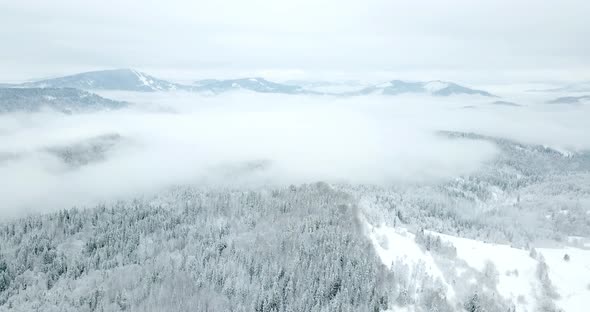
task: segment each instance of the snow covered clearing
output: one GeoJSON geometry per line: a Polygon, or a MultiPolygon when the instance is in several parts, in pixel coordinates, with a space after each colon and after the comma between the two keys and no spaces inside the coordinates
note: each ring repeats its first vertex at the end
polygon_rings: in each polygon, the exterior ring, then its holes
{"type": "MultiPolygon", "coordinates": [[[[431,237],[439,237],[443,243],[450,243],[456,250],[456,259],[440,254],[433,249],[429,250],[417,242],[416,235],[401,227],[375,226],[366,223],[366,229],[377,253],[385,265],[391,267],[396,263],[403,263],[409,267],[410,271],[409,275],[415,278],[428,276],[441,282],[446,288],[446,300],[453,306],[460,306],[465,300],[474,284],[482,285],[483,290],[496,293],[518,311],[540,311],[550,295],[546,293],[547,289],[554,290],[556,294],[550,303],[567,312],[585,312],[590,302],[590,250],[570,247],[556,248],[536,248],[532,251],[512,247],[508,245],[496,244],[446,235],[429,231],[424,232],[431,237]],[[545,266],[549,281],[542,279],[543,271],[545,266]],[[454,262],[453,267],[445,265],[450,260],[454,262]]],[[[405,307],[411,311],[411,306],[405,307]]]]}

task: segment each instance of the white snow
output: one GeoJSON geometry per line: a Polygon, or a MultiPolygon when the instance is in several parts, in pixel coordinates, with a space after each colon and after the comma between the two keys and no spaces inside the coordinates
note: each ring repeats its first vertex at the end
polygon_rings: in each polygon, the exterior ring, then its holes
{"type": "Polygon", "coordinates": [[[417,267],[424,264],[425,273],[434,279],[438,279],[447,289],[447,298],[453,302],[455,299],[455,294],[453,289],[446,281],[441,271],[436,264],[430,252],[424,251],[415,243],[415,235],[402,228],[396,228],[384,226],[378,227],[374,227],[366,223],[369,233],[370,238],[376,251],[384,265],[391,267],[394,262],[399,261],[408,265],[410,270],[409,275],[413,276],[417,267]]]}
{"type": "Polygon", "coordinates": [[[482,272],[488,261],[492,262],[499,273],[497,289],[500,295],[505,299],[509,299],[516,305],[517,311],[535,311],[535,296],[536,278],[535,274],[537,265],[537,261],[529,256],[529,252],[521,249],[513,248],[507,245],[484,243],[484,242],[445,235],[429,232],[431,234],[440,236],[443,240],[451,242],[457,248],[457,258],[464,260],[470,267],[482,272]],[[524,298],[524,301],[519,299],[519,297],[524,298]]]}
{"type": "MultiPolygon", "coordinates": [[[[439,236],[441,240],[452,243],[457,251],[457,264],[461,261],[465,262],[468,268],[456,265],[457,284],[447,282],[441,270],[435,262],[435,255],[416,244],[414,235],[403,228],[396,228],[384,226],[375,227],[367,223],[366,226],[368,235],[377,253],[384,264],[391,267],[393,261],[403,261],[411,268],[419,263],[423,263],[428,274],[441,282],[448,287],[447,296],[450,303],[454,304],[458,294],[451,285],[457,286],[461,283],[466,284],[474,281],[465,280],[460,278],[465,269],[472,269],[482,272],[488,262],[493,263],[498,274],[497,292],[504,298],[514,303],[517,311],[537,311],[537,298],[542,297],[540,284],[536,274],[539,261],[531,257],[528,250],[514,248],[508,245],[489,243],[427,231],[428,234],[439,236]]],[[[543,256],[548,267],[549,278],[560,297],[554,301],[557,307],[567,312],[580,312],[587,311],[590,304],[590,250],[580,248],[564,247],[562,248],[536,248],[537,253],[543,256]],[[564,254],[569,254],[570,261],[564,261],[564,254]]]]}
{"type": "Polygon", "coordinates": [[[144,85],[149,87],[154,90],[158,89],[158,88],[154,86],[154,84],[153,80],[149,79],[143,74],[142,73],[135,70],[133,70],[133,72],[142,83],[144,85]]]}
{"type": "Polygon", "coordinates": [[[560,294],[560,299],[556,300],[556,305],[567,312],[587,311],[590,310],[590,250],[566,247],[562,249],[539,248],[536,250],[543,255],[549,268],[549,276],[558,293],[560,294]],[[569,255],[570,260],[565,262],[564,258],[565,253],[569,255]]]}
{"type": "MultiPolygon", "coordinates": [[[[512,299],[517,305],[517,311],[536,311],[534,295],[538,292],[538,282],[535,275],[538,261],[529,256],[529,251],[521,249],[513,248],[507,245],[486,243],[474,240],[455,237],[441,234],[437,234],[443,239],[452,242],[457,249],[458,258],[464,260],[472,267],[481,270],[488,260],[494,264],[499,272],[498,292],[505,298],[512,299]],[[514,269],[518,270],[518,275],[507,276],[506,272],[514,269]],[[524,296],[526,304],[519,304],[518,295],[524,296]]],[[[563,248],[536,248],[538,254],[542,254],[549,269],[549,277],[561,298],[555,301],[557,306],[567,312],[577,312],[587,311],[590,303],[590,250],[575,248],[565,247],[563,248]],[[565,253],[571,257],[569,261],[563,260],[565,253]]]]}
{"type": "Polygon", "coordinates": [[[137,71],[133,70],[135,71],[133,71],[134,73],[137,77],[144,85],[148,86],[150,85],[147,79],[142,74],[137,71]]]}

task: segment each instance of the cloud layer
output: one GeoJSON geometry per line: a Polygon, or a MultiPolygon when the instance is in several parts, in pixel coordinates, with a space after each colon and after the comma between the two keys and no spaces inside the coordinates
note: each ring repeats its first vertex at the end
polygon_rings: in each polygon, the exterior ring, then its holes
{"type": "Polygon", "coordinates": [[[486,142],[447,140],[434,134],[439,130],[471,131],[483,134],[506,137],[528,143],[543,144],[569,150],[590,149],[589,127],[583,116],[589,116],[585,106],[554,106],[500,107],[489,104],[489,99],[470,97],[435,98],[424,96],[381,97],[375,96],[345,98],[313,96],[290,96],[236,92],[213,97],[185,93],[145,94],[111,92],[104,95],[137,103],[129,109],[92,114],[66,115],[56,113],[16,114],[0,116],[0,188],[3,192],[0,216],[10,216],[136,196],[183,183],[210,185],[215,184],[257,186],[272,184],[294,184],[320,181],[376,184],[431,183],[473,172],[483,163],[492,159],[497,153],[496,147],[486,142]],[[117,133],[122,139],[100,152],[104,157],[86,157],[90,162],[74,166],[56,155],[55,150],[77,151],[94,138],[117,133]]]}

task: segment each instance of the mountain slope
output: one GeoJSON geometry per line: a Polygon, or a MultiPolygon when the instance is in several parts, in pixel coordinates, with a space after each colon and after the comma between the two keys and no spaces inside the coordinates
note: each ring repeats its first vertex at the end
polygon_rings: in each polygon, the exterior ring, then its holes
{"type": "Polygon", "coordinates": [[[494,95],[482,90],[472,89],[450,82],[441,81],[415,82],[411,82],[399,80],[393,80],[391,81],[379,84],[368,87],[356,92],[350,93],[353,95],[375,94],[392,95],[396,95],[409,93],[422,94],[427,94],[437,96],[445,96],[461,94],[476,95],[495,97],[494,95]]]}
{"type": "Polygon", "coordinates": [[[0,113],[5,113],[21,111],[30,112],[34,112],[46,108],[66,113],[93,111],[108,109],[116,109],[124,107],[128,103],[108,99],[89,92],[71,88],[0,88],[0,113]]]}
{"type": "Polygon", "coordinates": [[[131,69],[116,69],[112,70],[106,70],[81,73],[68,76],[43,80],[25,83],[19,86],[35,88],[74,88],[88,90],[113,90],[136,91],[146,92],[159,91],[167,91],[184,88],[184,86],[159,79],[144,73],[131,69]]]}

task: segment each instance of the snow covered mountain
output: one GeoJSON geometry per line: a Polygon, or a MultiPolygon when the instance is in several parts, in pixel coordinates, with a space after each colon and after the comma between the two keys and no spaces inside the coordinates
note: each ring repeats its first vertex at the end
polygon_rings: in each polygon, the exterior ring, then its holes
{"type": "Polygon", "coordinates": [[[257,77],[252,78],[246,78],[222,80],[210,79],[196,81],[193,85],[195,86],[194,91],[204,92],[221,93],[236,90],[247,90],[255,92],[264,93],[302,94],[318,93],[317,92],[309,91],[299,86],[295,85],[283,84],[269,81],[263,78],[257,77]]]}
{"type": "Polygon", "coordinates": [[[167,91],[185,88],[184,86],[156,78],[145,73],[130,69],[115,69],[113,70],[107,70],[86,72],[67,76],[25,83],[18,86],[33,88],[74,88],[86,90],[113,90],[136,91],[146,92],[159,91],[167,91]]]}
{"type": "Polygon", "coordinates": [[[33,112],[46,108],[66,113],[95,111],[107,109],[116,109],[124,107],[128,103],[108,99],[89,92],[71,88],[0,88],[0,113],[6,113],[20,111],[33,112]]]}
{"type": "Polygon", "coordinates": [[[92,71],[72,75],[17,84],[7,84],[3,87],[23,88],[73,88],[85,90],[116,90],[144,92],[181,90],[217,94],[230,91],[243,90],[261,93],[299,94],[351,96],[374,94],[393,95],[408,93],[428,94],[438,96],[447,96],[457,94],[467,94],[494,97],[494,95],[482,90],[472,89],[450,82],[441,81],[415,82],[396,80],[374,85],[367,86],[356,82],[337,83],[325,82],[309,84],[304,82],[282,83],[273,82],[260,77],[252,77],[233,79],[206,79],[195,81],[191,85],[187,85],[166,81],[133,69],[116,69],[112,70],[92,71]]]}
{"type": "Polygon", "coordinates": [[[483,90],[471,89],[452,82],[441,81],[413,82],[398,80],[392,80],[387,82],[367,87],[359,91],[350,93],[353,95],[377,94],[390,95],[396,95],[409,93],[424,94],[428,94],[436,96],[446,96],[459,94],[478,95],[491,97],[495,96],[483,90]]]}

